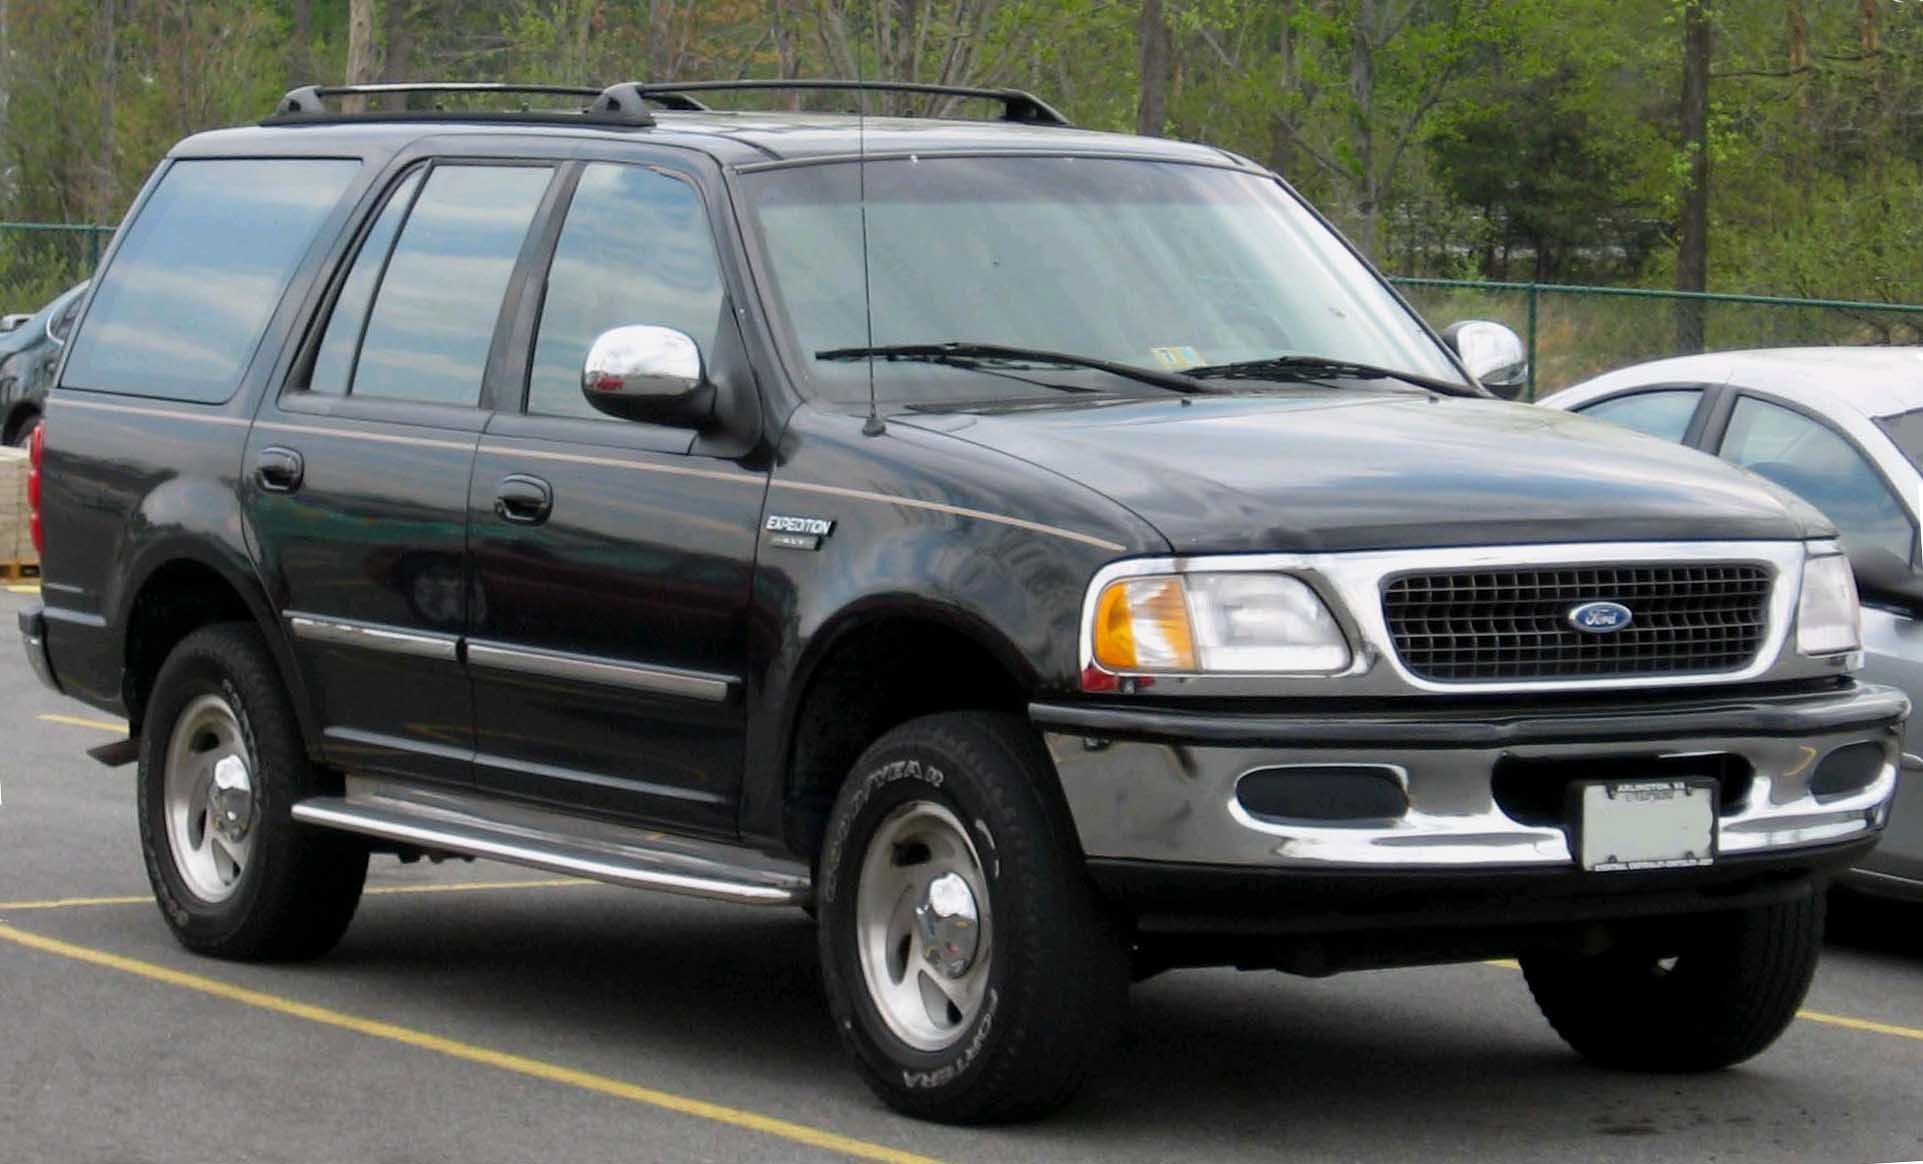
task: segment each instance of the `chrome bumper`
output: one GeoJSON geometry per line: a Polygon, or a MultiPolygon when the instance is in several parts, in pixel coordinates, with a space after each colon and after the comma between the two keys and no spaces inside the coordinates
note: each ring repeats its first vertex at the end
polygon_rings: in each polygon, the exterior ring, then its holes
{"type": "Polygon", "coordinates": [[[46,624],[42,606],[37,604],[17,612],[17,621],[23,645],[30,667],[43,683],[57,692],[60,688],[53,671],[47,645],[46,624]]]}
{"type": "Polygon", "coordinates": [[[1562,824],[1522,823],[1498,804],[1494,775],[1498,761],[1683,756],[1723,752],[1748,762],[1748,794],[1722,809],[1717,828],[1719,858],[1846,843],[1881,829],[1896,785],[1901,727],[1909,708],[1907,697],[1891,688],[1858,685],[1810,694],[1712,698],[1585,711],[1495,712],[1478,719],[1466,711],[1268,716],[1068,705],[1033,705],[1030,716],[1044,731],[1085,853],[1089,858],[1302,870],[1375,869],[1379,871],[1574,867],[1570,836],[1562,824]],[[1395,773],[1409,806],[1399,817],[1350,823],[1256,817],[1237,800],[1237,781],[1252,770],[1289,765],[1366,766],[1395,773]],[[1839,747],[1866,742],[1881,750],[1884,764],[1866,786],[1819,799],[1809,785],[1821,759],[1839,747]]]}

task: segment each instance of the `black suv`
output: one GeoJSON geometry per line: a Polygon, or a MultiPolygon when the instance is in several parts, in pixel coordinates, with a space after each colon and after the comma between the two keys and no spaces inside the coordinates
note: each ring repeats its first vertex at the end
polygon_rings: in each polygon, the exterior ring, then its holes
{"type": "Polygon", "coordinates": [[[938,1120],[1010,1119],[1064,1102],[1116,1032],[1129,981],[1176,966],[1225,965],[1304,972],[1517,956],[1548,1019],[1580,1053],[1627,1069],[1714,1069],[1763,1050],[1792,1018],[1819,953],[1823,878],[1873,845],[1896,780],[1904,696],[1858,682],[1857,595],[1829,523],[1788,494],[1704,456],[1591,420],[1494,400],[1470,372],[1516,361],[1513,335],[1485,323],[1438,336],[1276,174],[1216,148],[1077,131],[1027,94],[972,91],[1002,116],[978,122],[704,110],[699,86],[619,85],[560,110],[337,113],[321,89],[296,90],[264,124],[188,138],[158,167],[105,260],[68,349],[35,456],[47,597],[20,620],[34,666],[62,692],[130,719],[133,737],[100,756],[137,763],[140,832],[160,909],[188,948],[233,959],[318,956],[349,925],[371,851],[479,856],[705,898],[816,910],[827,1000],[860,1067],[887,1103],[938,1120]]]}

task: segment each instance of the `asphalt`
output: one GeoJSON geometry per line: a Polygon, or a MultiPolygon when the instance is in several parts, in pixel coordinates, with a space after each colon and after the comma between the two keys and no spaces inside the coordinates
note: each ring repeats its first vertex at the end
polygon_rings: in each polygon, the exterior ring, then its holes
{"type": "Polygon", "coordinates": [[[1072,1108],[1035,1126],[981,1130],[920,1125],[881,1108],[847,1066],[825,1014],[808,918],[573,883],[499,865],[375,862],[358,920],[333,955],[307,966],[251,966],[199,959],[176,946],[148,898],[133,814],[132,770],[99,767],[82,752],[115,737],[100,714],[40,688],[12,643],[13,612],[27,597],[0,591],[0,1163],[51,1161],[741,1161],[867,1158],[1014,1161],[1315,1160],[1886,1161],[1923,1159],[1923,908],[1854,909],[1827,951],[1803,1019],[1767,1054],[1740,1068],[1701,1077],[1639,1077],[1593,1069],[1568,1054],[1538,1016],[1514,969],[1484,964],[1303,980],[1272,973],[1176,972],[1136,987],[1122,1047],[1072,1108]]]}

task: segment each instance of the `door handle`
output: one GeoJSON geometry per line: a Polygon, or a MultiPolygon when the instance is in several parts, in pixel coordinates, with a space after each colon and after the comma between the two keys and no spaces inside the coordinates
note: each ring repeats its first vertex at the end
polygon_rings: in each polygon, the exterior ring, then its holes
{"type": "Polygon", "coordinates": [[[304,477],[304,460],[301,454],[294,450],[277,446],[271,446],[261,450],[257,457],[255,472],[256,480],[263,491],[274,493],[292,493],[299,489],[304,477]]]}
{"type": "Polygon", "coordinates": [[[529,475],[512,474],[503,478],[497,487],[495,512],[501,519],[517,524],[536,525],[545,521],[551,513],[553,502],[553,490],[546,481],[529,475]]]}

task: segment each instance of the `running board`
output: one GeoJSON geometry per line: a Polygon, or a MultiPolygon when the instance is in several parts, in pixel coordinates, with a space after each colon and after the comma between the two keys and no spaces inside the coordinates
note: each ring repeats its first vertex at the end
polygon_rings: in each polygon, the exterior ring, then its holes
{"type": "Polygon", "coordinates": [[[308,824],[354,832],[415,847],[489,859],[615,884],[741,904],[803,905],[813,898],[807,866],[745,849],[480,797],[425,792],[350,778],[347,796],[307,799],[292,806],[292,817],[308,824]]]}

